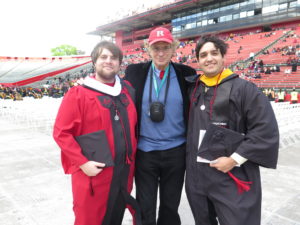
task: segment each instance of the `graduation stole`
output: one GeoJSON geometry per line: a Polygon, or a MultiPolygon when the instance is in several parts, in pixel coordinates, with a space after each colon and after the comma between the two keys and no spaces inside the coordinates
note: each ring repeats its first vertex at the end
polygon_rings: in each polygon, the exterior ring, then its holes
{"type": "MultiPolygon", "coordinates": [[[[203,84],[201,88],[198,87],[201,80],[206,86],[210,87],[214,87],[213,95],[210,101],[210,109],[209,111],[210,115],[210,119],[214,124],[224,126],[222,127],[227,127],[229,119],[229,96],[231,91],[232,83],[227,81],[223,83],[219,86],[220,83],[226,78],[234,73],[229,69],[224,69],[223,72],[213,77],[208,77],[204,75],[200,76],[195,85],[193,92],[191,96],[191,103],[196,101],[200,97],[202,102],[204,102],[205,88],[203,84]]],[[[189,109],[191,110],[191,104],[189,109]]],[[[205,109],[204,105],[200,107],[204,107],[205,109]]]]}

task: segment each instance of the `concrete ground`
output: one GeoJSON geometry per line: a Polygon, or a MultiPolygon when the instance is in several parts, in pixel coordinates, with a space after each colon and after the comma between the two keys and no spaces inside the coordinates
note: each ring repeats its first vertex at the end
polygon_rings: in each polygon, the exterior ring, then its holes
{"type": "MultiPolygon", "coordinates": [[[[72,210],[72,201],[70,181],[70,176],[64,175],[60,162],[60,151],[56,144],[53,140],[48,129],[46,130],[42,127],[37,127],[33,129],[29,126],[14,120],[0,116],[0,132],[1,130],[0,142],[0,225],[72,225],[74,218],[72,210]]],[[[279,162],[277,170],[261,169],[262,175],[263,192],[262,213],[262,225],[300,225],[300,133],[298,129],[293,137],[282,135],[279,162]]],[[[193,225],[194,221],[187,201],[185,193],[183,193],[180,209],[180,213],[183,225],[193,225]]],[[[128,225],[132,224],[130,215],[126,212],[123,224],[128,225]]]]}

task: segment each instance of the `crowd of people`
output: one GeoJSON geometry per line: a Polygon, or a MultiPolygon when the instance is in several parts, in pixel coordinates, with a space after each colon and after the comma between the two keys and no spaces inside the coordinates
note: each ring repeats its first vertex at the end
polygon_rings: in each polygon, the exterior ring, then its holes
{"type": "Polygon", "coordinates": [[[56,98],[63,97],[66,93],[71,87],[76,86],[82,84],[83,79],[91,73],[94,70],[93,69],[85,69],[75,72],[71,74],[69,73],[64,76],[55,77],[46,81],[43,85],[39,85],[39,87],[11,87],[5,86],[0,84],[0,99],[10,99],[16,101],[23,100],[24,97],[31,97],[37,99],[43,98],[45,96],[56,98]]]}
{"type": "Polygon", "coordinates": [[[266,66],[263,61],[262,59],[258,60],[254,60],[256,59],[253,60],[249,62],[249,66],[246,68],[242,68],[238,66],[235,68],[241,73],[239,73],[241,77],[249,80],[254,79],[260,79],[262,78],[262,74],[271,74],[274,72],[280,72],[280,65],[277,64],[272,66],[268,65],[266,66]]]}
{"type": "Polygon", "coordinates": [[[299,35],[297,34],[292,34],[294,33],[287,35],[285,38],[279,41],[280,45],[281,46],[272,48],[271,52],[274,53],[281,53],[282,56],[291,55],[299,55],[299,50],[300,46],[299,39],[299,35]],[[288,45],[284,45],[288,40],[290,44],[288,45]]]}
{"type": "Polygon", "coordinates": [[[63,96],[69,89],[70,88],[74,86],[74,82],[70,82],[67,87],[65,84],[61,86],[56,85],[52,85],[46,88],[46,87],[37,88],[27,87],[5,87],[0,85],[0,99],[9,99],[15,101],[23,100],[24,97],[31,97],[35,99],[40,99],[44,97],[45,96],[47,96],[55,98],[59,98],[63,96]]]}
{"type": "MultiPolygon", "coordinates": [[[[234,67],[238,70],[241,77],[249,80],[254,79],[259,79],[263,78],[265,74],[268,75],[275,73],[281,72],[285,74],[292,74],[293,72],[297,72],[297,66],[300,65],[300,44],[298,43],[299,35],[293,31],[283,39],[278,41],[275,46],[270,49],[265,49],[261,52],[261,56],[255,57],[252,51],[249,56],[250,60],[247,67],[243,68],[238,66],[234,67]],[[278,53],[282,56],[289,56],[283,58],[280,62],[274,61],[277,57],[278,53]],[[264,57],[264,55],[268,55],[268,58],[264,57]],[[283,43],[291,43],[288,45],[283,43]],[[275,58],[272,58],[272,54],[275,58]],[[266,59],[267,63],[264,62],[266,59]]],[[[243,48],[241,45],[238,49],[239,54],[243,48]]],[[[265,35],[261,35],[261,38],[268,37],[265,35]]]]}
{"type": "Polygon", "coordinates": [[[296,64],[296,65],[300,64],[300,45],[299,40],[300,36],[296,33],[292,32],[286,36],[281,40],[278,41],[278,42],[270,51],[266,50],[263,53],[271,56],[275,54],[279,54],[284,57],[284,62],[283,60],[282,64],[286,64],[290,66],[296,64]],[[283,56],[288,56],[288,59],[287,57],[283,56]]]}

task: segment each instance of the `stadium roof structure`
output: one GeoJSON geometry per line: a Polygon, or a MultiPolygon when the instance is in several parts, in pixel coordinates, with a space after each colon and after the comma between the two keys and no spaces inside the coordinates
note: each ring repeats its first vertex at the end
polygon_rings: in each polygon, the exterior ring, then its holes
{"type": "Polygon", "coordinates": [[[52,77],[66,73],[71,73],[82,69],[91,66],[91,58],[88,56],[75,56],[71,57],[0,57],[0,85],[11,86],[21,86],[31,84],[38,81],[41,81],[47,78],[52,77]]]}
{"type": "Polygon", "coordinates": [[[88,33],[89,34],[103,36],[110,36],[114,38],[119,46],[128,47],[141,44],[141,41],[147,38],[150,32],[153,27],[162,26],[172,30],[173,36],[180,40],[196,38],[201,34],[229,33],[236,30],[244,30],[264,27],[268,29],[276,24],[282,24],[295,21],[300,21],[299,1],[284,0],[279,2],[263,0],[257,2],[253,1],[235,0],[222,1],[216,0],[177,0],[172,3],[127,17],[98,26],[95,30],[88,33]],[[284,10],[280,8],[282,6],[284,10]]]}
{"type": "Polygon", "coordinates": [[[201,6],[202,4],[206,4],[214,0],[182,0],[184,1],[179,1],[157,8],[135,15],[105,24],[97,27],[96,30],[88,33],[89,34],[104,36],[113,36],[115,32],[120,30],[124,31],[128,31],[135,30],[143,28],[148,28],[150,24],[154,25],[162,22],[166,23],[170,23],[173,18],[173,14],[178,12],[197,7],[201,6]]]}

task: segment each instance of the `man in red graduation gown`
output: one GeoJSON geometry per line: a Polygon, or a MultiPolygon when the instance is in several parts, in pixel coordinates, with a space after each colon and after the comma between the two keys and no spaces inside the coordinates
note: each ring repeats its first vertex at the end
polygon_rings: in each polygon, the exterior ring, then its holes
{"type": "Polygon", "coordinates": [[[230,70],[224,68],[225,56],[228,47],[225,42],[215,37],[203,36],[197,44],[196,49],[196,54],[200,68],[204,74],[195,78],[190,96],[191,101],[187,144],[186,193],[194,216],[196,225],[210,225],[207,197],[213,203],[220,225],[260,225],[261,215],[261,186],[259,166],[270,168],[276,168],[279,143],[279,135],[277,123],[271,106],[265,95],[252,83],[240,78],[230,70]]]}
{"type": "Polygon", "coordinates": [[[134,224],[139,224],[138,209],[136,202],[130,195],[133,184],[133,177],[135,161],[136,145],[135,127],[137,118],[134,103],[134,89],[125,81],[121,81],[117,74],[119,71],[123,56],[121,51],[116,45],[110,42],[104,41],[97,44],[91,55],[95,70],[94,76],[88,77],[84,80],[83,85],[71,88],[64,97],[55,122],[53,135],[55,140],[61,149],[61,157],[62,163],[65,173],[72,174],[73,208],[75,215],[75,225],[121,225],[123,218],[125,209],[127,205],[134,216],[134,224]],[[91,140],[99,137],[99,149],[92,145],[91,148],[96,148],[97,154],[111,154],[113,161],[113,165],[106,165],[107,161],[96,161],[84,154],[84,150],[77,140],[81,137],[90,138],[91,140]]]}

